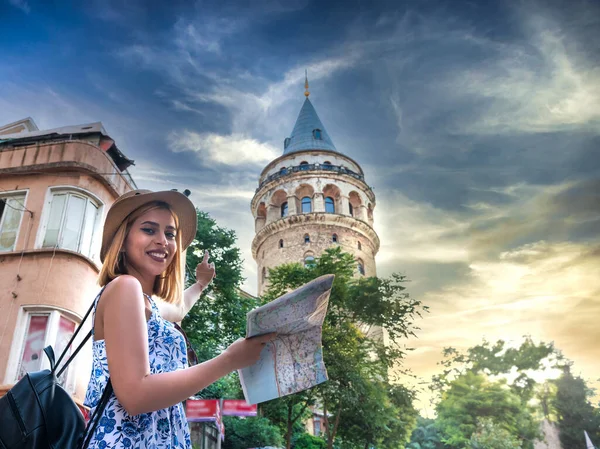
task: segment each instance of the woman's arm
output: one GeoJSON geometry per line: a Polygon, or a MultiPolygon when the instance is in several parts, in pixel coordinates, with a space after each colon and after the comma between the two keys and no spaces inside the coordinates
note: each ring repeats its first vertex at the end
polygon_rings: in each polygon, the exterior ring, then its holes
{"type": "Polygon", "coordinates": [[[161,317],[170,322],[181,322],[198,300],[201,294],[206,287],[197,281],[196,283],[186,289],[183,294],[183,300],[178,304],[167,303],[159,298],[156,298],[156,304],[159,310],[161,317]]]}
{"type": "Polygon", "coordinates": [[[209,263],[209,254],[206,250],[203,259],[196,267],[196,280],[197,282],[184,291],[183,300],[178,304],[174,304],[168,303],[159,299],[156,303],[159,309],[161,316],[166,320],[172,322],[181,322],[198,300],[202,292],[212,281],[215,275],[215,268],[214,263],[209,263]]]}
{"type": "Polygon", "coordinates": [[[116,397],[130,415],[151,412],[177,404],[201,390],[232,371],[256,363],[265,344],[275,337],[271,335],[238,340],[219,356],[193,367],[170,372],[151,375],[148,354],[148,334],[145,313],[145,302],[140,283],[135,278],[125,275],[114,280],[107,286],[100,300],[103,304],[102,323],[110,375],[116,397]]]}

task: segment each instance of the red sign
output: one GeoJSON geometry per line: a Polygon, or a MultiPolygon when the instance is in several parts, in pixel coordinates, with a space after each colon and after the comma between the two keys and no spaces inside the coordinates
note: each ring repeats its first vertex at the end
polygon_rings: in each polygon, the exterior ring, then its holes
{"type": "Polygon", "coordinates": [[[257,404],[252,405],[248,404],[245,400],[224,400],[222,414],[229,416],[257,416],[257,404]]]}
{"type": "Polygon", "coordinates": [[[212,421],[216,422],[220,421],[220,417],[219,400],[196,400],[188,399],[186,402],[186,415],[188,421],[197,422],[201,422],[212,421]]]}

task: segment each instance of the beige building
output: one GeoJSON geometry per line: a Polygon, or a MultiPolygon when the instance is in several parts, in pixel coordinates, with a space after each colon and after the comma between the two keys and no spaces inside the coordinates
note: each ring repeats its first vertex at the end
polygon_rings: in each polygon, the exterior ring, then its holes
{"type": "Polygon", "coordinates": [[[373,227],[373,213],[376,203],[374,192],[365,181],[363,170],[357,162],[345,155],[335,147],[309,99],[308,89],[305,100],[290,137],[285,139],[283,154],[268,164],[261,173],[258,187],[251,203],[251,208],[255,221],[255,235],[252,245],[252,254],[258,266],[258,294],[262,294],[268,282],[268,270],[283,263],[294,262],[308,263],[332,245],[340,245],[343,251],[355,255],[357,263],[357,275],[376,276],[375,258],[380,246],[379,239],[373,227]]]}
{"type": "MultiPolygon", "coordinates": [[[[30,117],[0,128],[0,396],[27,372],[50,367],[42,349],[51,344],[58,356],[88,308],[99,288],[96,283],[100,265],[99,256],[102,224],[109,207],[118,196],[136,187],[127,170],[133,162],[121,152],[99,122],[40,131],[30,117]]],[[[80,404],[83,400],[90,373],[91,359],[90,345],[60,378],[63,385],[80,404]]]]}

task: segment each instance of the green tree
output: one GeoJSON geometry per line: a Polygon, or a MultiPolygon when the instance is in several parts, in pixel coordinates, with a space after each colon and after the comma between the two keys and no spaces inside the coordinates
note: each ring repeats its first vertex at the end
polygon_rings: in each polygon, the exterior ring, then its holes
{"type": "MultiPolygon", "coordinates": [[[[329,381],[316,387],[318,405],[322,407],[325,424],[324,432],[328,449],[332,448],[339,430],[346,427],[342,422],[353,414],[359,415],[360,406],[366,405],[362,400],[368,392],[370,383],[387,379],[388,370],[402,359],[404,355],[401,339],[415,334],[414,320],[425,308],[405,291],[406,277],[395,275],[388,279],[372,278],[353,278],[356,263],[352,255],[344,253],[337,247],[328,250],[313,264],[305,267],[299,264],[284,264],[269,271],[269,287],[263,299],[269,301],[324,274],[336,274],[330,298],[328,313],[323,328],[324,360],[328,370],[329,381]],[[384,345],[382,340],[373,336],[372,330],[385,327],[389,340],[389,345],[384,345]]],[[[288,431],[285,435],[289,449],[291,436],[288,431]]],[[[366,433],[361,437],[360,444],[366,444],[366,433]]],[[[353,434],[354,443],[358,443],[358,434],[353,434]]],[[[406,422],[408,434],[412,424],[406,422]]],[[[348,434],[344,442],[349,443],[348,434]]]]}
{"type": "MultiPolygon", "coordinates": [[[[182,326],[201,361],[207,360],[216,356],[237,339],[245,335],[246,313],[257,305],[257,301],[249,295],[242,294],[239,289],[242,281],[242,262],[234,231],[220,227],[207,213],[197,210],[198,228],[195,239],[186,252],[187,284],[193,283],[194,269],[201,260],[206,249],[210,252],[210,259],[215,265],[216,277],[203,293],[201,298],[191,310],[183,321],[182,326]]],[[[242,397],[237,373],[233,373],[200,392],[200,397],[215,398],[227,397],[231,398],[242,397]]]]}
{"type": "Polygon", "coordinates": [[[279,447],[283,442],[279,429],[270,423],[268,419],[261,417],[255,417],[244,419],[236,417],[225,416],[224,419],[226,437],[222,445],[223,449],[246,449],[254,447],[274,446],[279,447]]]}
{"type": "Polygon", "coordinates": [[[294,445],[294,449],[326,449],[326,443],[323,439],[316,436],[313,436],[307,433],[301,433],[295,440],[294,445]]]}
{"type": "Polygon", "coordinates": [[[440,435],[436,426],[435,420],[423,418],[420,415],[417,419],[417,426],[413,431],[411,437],[410,442],[407,446],[407,449],[443,449],[444,446],[440,439],[440,435]]]}
{"type": "Polygon", "coordinates": [[[520,441],[516,437],[489,418],[484,418],[479,421],[476,431],[472,435],[468,443],[467,448],[472,449],[521,449],[522,446],[520,441]]]}
{"type": "Polygon", "coordinates": [[[600,438],[600,415],[590,402],[590,398],[593,394],[592,390],[588,388],[584,380],[580,377],[576,377],[571,374],[569,367],[565,367],[564,372],[559,379],[555,381],[557,388],[556,395],[552,403],[557,414],[561,445],[566,449],[585,447],[584,430],[587,431],[591,438],[600,438]]]}
{"type": "Polygon", "coordinates": [[[532,448],[534,439],[539,436],[539,423],[534,419],[530,409],[523,403],[520,397],[507,386],[505,381],[500,380],[493,382],[489,381],[485,375],[468,371],[451,382],[449,388],[442,394],[442,398],[437,407],[438,416],[436,425],[442,434],[442,440],[447,447],[460,449],[464,448],[477,428],[479,419],[488,418],[523,443],[523,448],[532,448]]]}

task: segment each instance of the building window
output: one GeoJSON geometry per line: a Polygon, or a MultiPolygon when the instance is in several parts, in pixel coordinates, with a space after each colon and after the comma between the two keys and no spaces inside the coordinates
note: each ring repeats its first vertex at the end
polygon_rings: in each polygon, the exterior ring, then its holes
{"type": "Polygon", "coordinates": [[[308,170],[309,168],[309,163],[306,161],[302,161],[300,164],[300,170],[308,170]]]}
{"type": "MultiPolygon", "coordinates": [[[[15,374],[13,378],[15,382],[24,377],[26,373],[49,368],[49,364],[42,349],[48,345],[52,345],[57,358],[63,352],[75,331],[76,322],[56,310],[40,309],[34,310],[24,310],[20,318],[24,332],[17,342],[18,359],[15,374]]],[[[61,375],[57,381],[69,392],[74,392],[74,378],[70,381],[69,375],[75,364],[71,364],[61,375]]],[[[65,361],[72,350],[72,347],[65,357],[65,361]]],[[[72,346],[76,346],[76,340],[72,346]]]]}
{"type": "Polygon", "coordinates": [[[261,281],[264,283],[266,279],[266,267],[263,267],[262,270],[261,277],[261,281]]]}
{"type": "Polygon", "coordinates": [[[309,234],[305,234],[304,237],[304,243],[310,243],[310,239],[309,234]]]}
{"type": "Polygon", "coordinates": [[[283,239],[280,239],[279,242],[279,248],[283,248],[284,247],[284,243],[283,239]]]}
{"type": "Polygon", "coordinates": [[[331,170],[332,168],[333,167],[331,162],[329,161],[325,161],[323,164],[323,168],[326,169],[331,170]]]}
{"type": "Polygon", "coordinates": [[[322,140],[322,131],[319,129],[314,129],[313,131],[313,135],[314,139],[318,140],[322,140]]]}
{"type": "Polygon", "coordinates": [[[365,275],[365,270],[363,261],[360,259],[358,259],[357,268],[360,275],[363,276],[365,275]]]}
{"type": "Polygon", "coordinates": [[[326,197],[325,200],[325,212],[328,213],[335,213],[335,203],[333,198],[331,197],[326,197]]]}
{"type": "Polygon", "coordinates": [[[288,137],[284,139],[284,149],[288,147],[290,143],[290,140],[292,140],[288,137]]]}
{"type": "Polygon", "coordinates": [[[62,191],[57,191],[52,193],[49,212],[46,224],[42,248],[60,248],[78,252],[88,257],[92,257],[92,248],[99,221],[99,205],[84,194],[78,192],[62,191]]]}
{"type": "Polygon", "coordinates": [[[301,207],[302,213],[308,213],[312,212],[312,207],[311,198],[309,197],[303,197],[301,201],[301,207]]]}
{"type": "Polygon", "coordinates": [[[287,174],[287,168],[285,167],[281,167],[279,173],[281,174],[279,175],[283,175],[287,174]]]}
{"type": "Polygon", "coordinates": [[[304,266],[306,267],[315,265],[315,260],[314,256],[310,255],[309,255],[304,258],[304,266]]]}
{"type": "Polygon", "coordinates": [[[23,212],[25,209],[24,205],[25,201],[25,193],[1,194],[0,197],[0,251],[13,251],[15,247],[16,241],[22,218],[23,212]]]}
{"type": "Polygon", "coordinates": [[[336,233],[335,232],[332,236],[332,242],[334,243],[338,243],[338,237],[336,233]]]}
{"type": "Polygon", "coordinates": [[[318,437],[321,433],[321,422],[319,419],[315,418],[313,422],[313,426],[314,426],[313,430],[313,434],[318,437]]]}
{"type": "Polygon", "coordinates": [[[362,250],[362,246],[360,241],[358,241],[358,245],[357,245],[359,250],[362,250]]]}
{"type": "Polygon", "coordinates": [[[354,210],[352,204],[349,203],[349,214],[352,216],[354,216],[354,210]]]}
{"type": "Polygon", "coordinates": [[[287,202],[283,202],[281,206],[281,217],[286,217],[288,214],[288,204],[287,202]]]}

